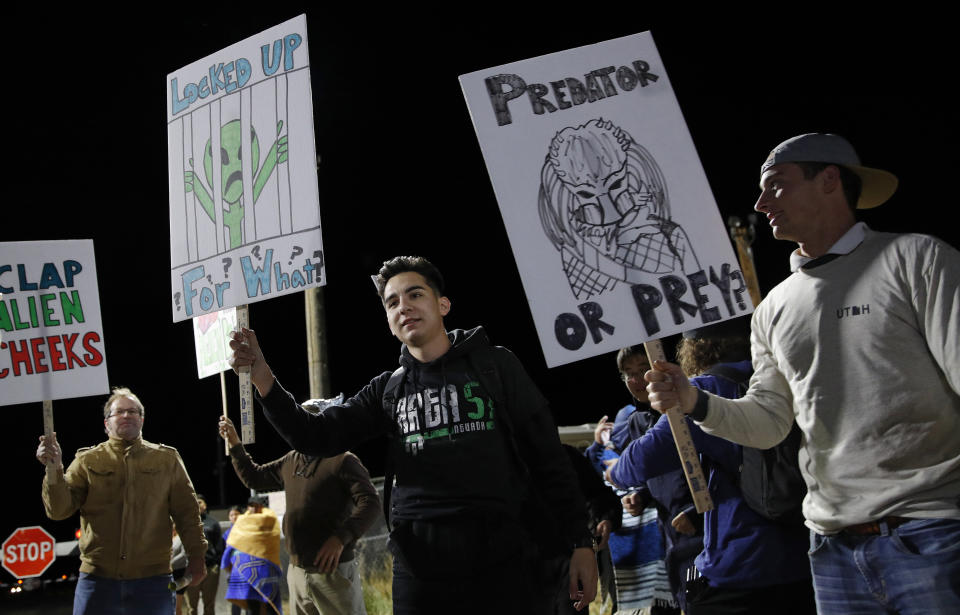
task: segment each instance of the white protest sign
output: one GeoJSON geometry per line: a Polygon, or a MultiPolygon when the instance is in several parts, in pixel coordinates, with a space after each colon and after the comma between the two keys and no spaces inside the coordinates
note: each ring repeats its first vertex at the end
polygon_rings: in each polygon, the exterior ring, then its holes
{"type": "Polygon", "coordinates": [[[237,327],[237,316],[235,307],[217,312],[202,315],[193,319],[195,343],[197,359],[198,377],[202,378],[231,369],[228,362],[230,352],[229,343],[229,334],[237,327]]]}
{"type": "Polygon", "coordinates": [[[68,240],[0,243],[0,329],[2,336],[0,343],[0,405],[6,405],[105,394],[109,389],[93,240],[68,240]]]}
{"type": "Polygon", "coordinates": [[[316,169],[316,159],[306,19],[301,15],[176,71],[167,77],[168,158],[171,248],[171,308],[175,322],[224,309],[267,299],[325,284],[316,169]]]}
{"type": "Polygon", "coordinates": [[[460,79],[528,299],[548,366],[556,366],[748,313],[753,310],[740,269],[664,67],[649,32],[466,74],[460,79]]]}

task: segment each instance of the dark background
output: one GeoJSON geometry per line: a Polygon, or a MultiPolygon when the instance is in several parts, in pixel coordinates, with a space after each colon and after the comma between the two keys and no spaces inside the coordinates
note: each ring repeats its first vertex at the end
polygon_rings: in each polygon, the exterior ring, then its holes
{"type": "MultiPolygon", "coordinates": [[[[749,214],[756,198],[759,166],[774,145],[795,134],[820,130],[844,134],[855,144],[865,163],[896,172],[902,184],[894,200],[864,216],[873,229],[930,233],[960,245],[954,210],[956,119],[953,35],[932,16],[839,20],[831,6],[797,6],[744,13],[590,7],[586,10],[521,17],[516,6],[479,4],[471,15],[434,11],[385,11],[366,6],[307,11],[320,192],[328,284],[325,289],[332,389],[351,395],[375,375],[395,367],[398,351],[368,278],[386,258],[403,253],[424,254],[444,270],[453,307],[447,328],[485,326],[493,342],[513,349],[551,401],[559,424],[581,424],[614,412],[629,401],[611,354],[547,370],[491,186],[457,78],[459,74],[648,30],[653,34],[723,216],[749,214]]],[[[94,238],[110,383],[132,387],[146,404],[145,438],[178,447],[197,489],[216,507],[244,501],[247,493],[228,466],[222,502],[217,475],[220,394],[218,378],[197,379],[192,329],[188,323],[171,324],[170,309],[165,96],[167,73],[304,12],[298,9],[209,10],[183,5],[166,16],[56,12],[8,23],[6,95],[9,185],[0,220],[0,241],[94,238]]],[[[7,424],[1,458],[12,478],[1,534],[20,526],[41,524],[59,533],[77,527],[77,518],[57,524],[45,519],[39,494],[43,468],[33,459],[43,420],[38,403],[0,407],[7,424]]],[[[308,395],[302,294],[252,304],[251,321],[280,380],[301,399],[308,395]]],[[[103,396],[55,402],[56,429],[68,464],[77,448],[101,442],[103,396]]],[[[761,219],[754,248],[763,292],[785,277],[791,244],[775,242],[761,219]]],[[[288,450],[258,410],[254,459],[267,462],[288,450]]],[[[374,475],[382,472],[382,442],[373,441],[356,450],[374,475]]],[[[229,375],[231,414],[238,423],[236,376],[229,375]]]]}

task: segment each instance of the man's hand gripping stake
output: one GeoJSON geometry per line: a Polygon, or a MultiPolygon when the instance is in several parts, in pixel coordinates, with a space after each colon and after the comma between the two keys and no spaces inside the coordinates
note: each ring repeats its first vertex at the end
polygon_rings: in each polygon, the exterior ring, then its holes
{"type": "MultiPolygon", "coordinates": [[[[714,508],[712,499],[709,493],[708,488],[691,435],[684,416],[678,406],[665,411],[667,416],[684,472],[697,512],[701,513],[714,508]]],[[[655,340],[643,343],[650,365],[654,365],[656,361],[666,361],[661,341],[655,340]]]]}

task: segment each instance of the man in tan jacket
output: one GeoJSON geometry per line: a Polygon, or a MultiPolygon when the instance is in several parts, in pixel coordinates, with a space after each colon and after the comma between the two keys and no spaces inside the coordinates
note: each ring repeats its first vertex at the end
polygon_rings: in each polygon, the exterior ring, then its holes
{"type": "Polygon", "coordinates": [[[43,481],[42,495],[47,515],[54,520],[66,519],[79,509],[81,516],[81,563],[74,604],[74,613],[172,615],[174,611],[174,593],[168,588],[171,581],[170,555],[172,531],[174,523],[189,557],[187,573],[197,585],[205,576],[204,555],[206,546],[195,493],[180,456],[174,448],[145,441],[140,437],[144,419],[144,406],[128,388],[115,388],[104,408],[104,426],[110,439],[94,447],[79,449],[68,469],[64,473],[61,450],[55,435],[41,436],[36,456],[42,464],[52,463],[55,472],[43,481]]]}

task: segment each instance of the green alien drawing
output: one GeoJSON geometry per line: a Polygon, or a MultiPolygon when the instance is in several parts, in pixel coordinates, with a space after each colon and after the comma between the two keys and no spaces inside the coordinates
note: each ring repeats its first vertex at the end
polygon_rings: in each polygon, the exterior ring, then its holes
{"type": "MultiPolygon", "coordinates": [[[[223,222],[229,233],[229,249],[241,246],[244,214],[245,210],[243,200],[241,120],[234,120],[222,125],[220,141],[221,192],[224,205],[223,222]]],[[[284,123],[280,120],[277,124],[277,137],[264,158],[263,166],[257,170],[260,162],[260,149],[258,136],[251,125],[251,167],[254,171],[253,200],[255,204],[276,166],[287,161],[287,135],[279,136],[284,123]]],[[[203,165],[207,184],[206,187],[193,170],[185,170],[185,191],[194,193],[212,222],[216,221],[214,201],[207,186],[213,186],[213,162],[212,141],[208,139],[204,151],[203,165]]],[[[191,157],[190,166],[195,166],[191,157]]]]}

